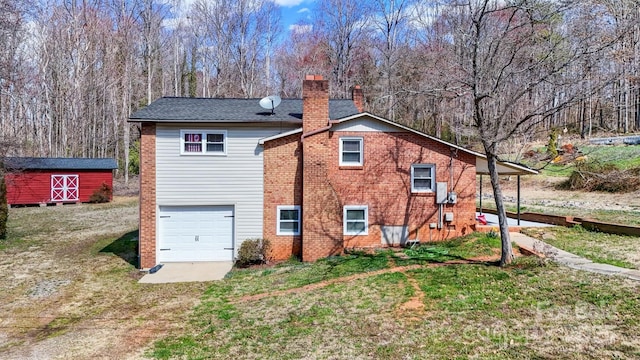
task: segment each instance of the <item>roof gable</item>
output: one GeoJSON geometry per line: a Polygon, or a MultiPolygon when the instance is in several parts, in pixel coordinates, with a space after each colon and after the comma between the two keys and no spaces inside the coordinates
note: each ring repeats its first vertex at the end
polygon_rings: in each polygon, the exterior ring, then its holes
{"type": "MultiPolygon", "coordinates": [[[[272,115],[270,111],[263,108],[259,105],[259,99],[211,98],[198,98],[164,97],[155,101],[146,107],[133,113],[130,117],[130,121],[135,122],[215,122],[219,123],[238,122],[285,122],[302,124],[302,99],[283,99],[272,115]]],[[[332,99],[329,103],[329,115],[331,119],[339,119],[359,113],[352,100],[332,99]]]]}
{"type": "MultiPolygon", "coordinates": [[[[347,123],[352,122],[357,124],[353,131],[383,131],[387,132],[400,131],[410,132],[457,150],[470,154],[476,157],[476,169],[477,174],[488,174],[487,159],[486,155],[478,152],[473,151],[405,126],[366,112],[331,121],[332,127],[324,130],[329,131],[348,129],[347,123]],[[365,124],[359,124],[363,118],[367,118],[379,122],[384,126],[367,129],[365,124]]],[[[536,174],[539,172],[523,165],[509,162],[498,161],[498,172],[502,175],[525,175],[536,174]]],[[[277,139],[297,133],[302,133],[302,128],[294,130],[265,138],[260,140],[259,144],[263,145],[266,142],[277,139]]],[[[306,135],[302,134],[303,138],[306,135]]]]}

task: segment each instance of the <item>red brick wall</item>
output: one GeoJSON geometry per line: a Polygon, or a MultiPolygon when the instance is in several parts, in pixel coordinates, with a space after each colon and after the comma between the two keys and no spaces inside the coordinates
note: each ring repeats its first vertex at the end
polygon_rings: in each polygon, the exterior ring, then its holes
{"type": "Polygon", "coordinates": [[[270,255],[273,260],[285,260],[292,256],[301,257],[301,236],[277,235],[277,205],[302,205],[302,157],[299,133],[265,143],[263,155],[264,167],[264,199],[263,222],[263,237],[270,240],[272,244],[272,251],[270,255]]]}
{"type": "Polygon", "coordinates": [[[140,264],[140,268],[149,268],[156,265],[156,125],[153,123],[142,123],[141,135],[140,168],[140,212],[139,246],[140,264]]]}
{"type": "Polygon", "coordinates": [[[303,82],[303,133],[307,134],[307,133],[326,127],[329,122],[329,87],[328,80],[323,80],[322,76],[316,75],[308,75],[303,82]]]}
{"type": "Polygon", "coordinates": [[[438,207],[435,201],[435,193],[411,194],[410,169],[412,163],[432,163],[436,165],[436,182],[450,182],[449,164],[451,152],[449,146],[411,133],[347,132],[324,132],[304,139],[304,189],[303,260],[313,260],[339,252],[344,248],[359,247],[378,247],[382,245],[380,226],[385,225],[401,226],[408,225],[411,239],[418,239],[422,241],[446,239],[469,233],[475,223],[475,156],[461,152],[453,153],[454,189],[458,195],[457,205],[443,205],[443,212],[454,212],[454,221],[449,224],[443,221],[443,228],[430,230],[429,224],[438,222],[438,207]],[[365,236],[343,236],[342,212],[344,205],[368,205],[369,233],[365,236]],[[338,164],[339,140],[340,136],[362,136],[364,140],[364,167],[340,168],[338,164]]]}
{"type": "Polygon", "coordinates": [[[338,165],[331,160],[335,156],[331,152],[332,140],[329,136],[330,132],[326,131],[303,139],[303,217],[302,232],[303,238],[302,261],[314,261],[320,258],[341,253],[343,249],[342,222],[342,208],[341,203],[342,189],[336,189],[332,181],[332,168],[338,165]]]}

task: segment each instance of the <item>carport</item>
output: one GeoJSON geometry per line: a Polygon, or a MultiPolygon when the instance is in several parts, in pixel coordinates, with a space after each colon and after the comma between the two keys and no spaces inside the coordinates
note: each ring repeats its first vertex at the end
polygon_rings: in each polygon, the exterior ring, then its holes
{"type": "MultiPolygon", "coordinates": [[[[517,175],[517,226],[521,224],[520,214],[521,214],[520,208],[521,202],[521,175],[535,175],[539,173],[537,170],[531,169],[521,164],[503,161],[498,161],[497,164],[498,172],[499,176],[505,175],[510,176],[517,175]]],[[[489,175],[488,163],[486,156],[476,156],[476,175],[480,175],[480,184],[479,193],[480,197],[479,206],[479,211],[482,215],[482,205],[483,183],[482,184],[483,175],[489,175]]]]}

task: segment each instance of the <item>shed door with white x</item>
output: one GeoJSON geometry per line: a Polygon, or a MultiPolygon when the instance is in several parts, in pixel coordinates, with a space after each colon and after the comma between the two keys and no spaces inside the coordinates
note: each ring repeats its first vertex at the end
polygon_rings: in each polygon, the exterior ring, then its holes
{"type": "Polygon", "coordinates": [[[78,175],[51,175],[51,201],[77,201],[79,197],[79,179],[78,175]]]}

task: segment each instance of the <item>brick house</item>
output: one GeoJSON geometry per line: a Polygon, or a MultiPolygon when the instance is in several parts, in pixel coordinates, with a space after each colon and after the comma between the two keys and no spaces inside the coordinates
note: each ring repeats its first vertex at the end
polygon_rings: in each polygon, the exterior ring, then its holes
{"type": "Polygon", "coordinates": [[[267,237],[273,244],[272,257],[279,260],[297,256],[309,261],[340,253],[347,249],[401,245],[409,241],[435,241],[463,235],[473,231],[475,224],[476,164],[483,155],[427,135],[363,111],[363,92],[356,86],[351,100],[329,100],[328,81],[319,76],[307,76],[303,83],[303,99],[283,99],[273,115],[259,107],[257,99],[218,99],[162,98],[132,115],[129,121],[141,123],[140,266],[147,269],[160,262],[233,260],[243,239],[267,237]]]}

